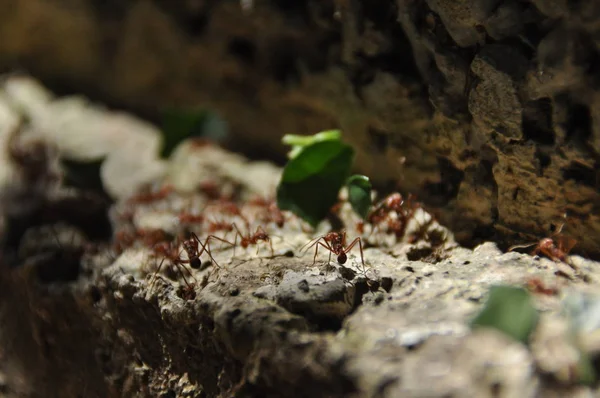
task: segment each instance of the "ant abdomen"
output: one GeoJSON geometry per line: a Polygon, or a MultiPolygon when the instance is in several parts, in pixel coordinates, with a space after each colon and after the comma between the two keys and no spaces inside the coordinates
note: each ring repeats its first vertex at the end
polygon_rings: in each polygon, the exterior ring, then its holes
{"type": "Polygon", "coordinates": [[[199,269],[202,267],[202,263],[200,259],[198,257],[194,257],[189,259],[189,264],[192,269],[199,269]]]}
{"type": "Polygon", "coordinates": [[[347,257],[346,253],[343,252],[339,254],[337,258],[338,263],[342,265],[346,263],[347,259],[347,257]]]}

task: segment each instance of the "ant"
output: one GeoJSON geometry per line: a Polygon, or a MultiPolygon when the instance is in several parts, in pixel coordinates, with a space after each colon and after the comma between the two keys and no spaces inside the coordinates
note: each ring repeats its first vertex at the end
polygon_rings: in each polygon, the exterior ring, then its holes
{"type": "Polygon", "coordinates": [[[565,223],[563,223],[551,237],[543,238],[539,242],[528,244],[511,246],[508,250],[509,252],[519,248],[524,248],[537,245],[530,255],[535,256],[541,253],[553,261],[558,261],[563,262],[574,268],[575,268],[568,258],[568,254],[577,243],[576,239],[569,238],[561,234],[563,228],[565,223]]]}
{"type": "Polygon", "coordinates": [[[533,277],[527,280],[527,285],[528,289],[534,293],[536,293],[551,296],[559,294],[558,288],[548,287],[537,277],[533,277]]]}
{"type": "Polygon", "coordinates": [[[278,207],[276,202],[272,199],[267,199],[259,196],[247,202],[249,205],[264,208],[265,212],[263,222],[272,222],[276,224],[279,228],[283,227],[285,223],[285,219],[282,211],[278,207]]]}
{"type": "Polygon", "coordinates": [[[272,257],[274,256],[274,252],[270,236],[266,233],[262,227],[258,226],[256,230],[253,234],[243,235],[235,223],[232,224],[236,231],[235,244],[237,244],[237,237],[239,236],[241,240],[240,245],[245,249],[251,245],[257,245],[257,255],[259,250],[258,243],[260,241],[264,241],[269,243],[272,257]]]}
{"type": "Polygon", "coordinates": [[[318,238],[314,241],[309,241],[306,245],[311,244],[304,250],[307,251],[314,246],[316,246],[313,261],[313,266],[315,263],[319,245],[330,251],[329,262],[331,259],[331,253],[337,255],[337,262],[341,265],[345,264],[347,260],[347,254],[358,242],[360,251],[362,265],[365,266],[362,245],[362,240],[360,236],[356,238],[348,245],[346,245],[346,232],[342,231],[341,233],[335,232],[330,232],[325,235],[318,238]]]}
{"type": "Polygon", "coordinates": [[[182,253],[179,249],[177,244],[173,246],[173,243],[166,242],[162,242],[154,246],[154,252],[155,256],[159,255],[163,257],[158,267],[155,272],[150,286],[152,288],[156,280],[161,269],[165,259],[167,259],[180,270],[180,273],[185,283],[190,290],[193,290],[193,288],[190,284],[181,270],[184,270],[196,281],[190,270],[186,268],[184,264],[190,262],[189,260],[185,260],[181,258],[181,253],[182,253]]]}
{"type": "Polygon", "coordinates": [[[212,181],[204,181],[199,184],[198,190],[206,196],[211,200],[216,200],[223,199],[223,195],[221,189],[216,182],[212,181]]]}
{"type": "Polygon", "coordinates": [[[201,214],[195,214],[187,212],[181,212],[178,217],[180,223],[185,224],[202,224],[204,221],[204,216],[201,214]]]}
{"type": "Polygon", "coordinates": [[[209,235],[204,241],[204,243],[200,240],[196,234],[192,232],[191,237],[183,242],[183,247],[189,257],[187,261],[193,269],[200,269],[202,265],[201,263],[200,256],[205,252],[208,254],[211,260],[216,266],[217,268],[221,268],[213,257],[210,247],[210,240],[215,239],[233,246],[234,244],[224,239],[218,237],[214,235],[209,235]]]}
{"type": "Polygon", "coordinates": [[[224,199],[219,201],[216,205],[221,213],[231,217],[239,217],[243,221],[247,228],[249,227],[249,222],[246,216],[243,215],[239,206],[235,203],[229,200],[224,199]]]}
{"type": "Polygon", "coordinates": [[[134,232],[124,229],[116,231],[113,245],[113,249],[117,254],[121,254],[124,250],[132,246],[135,242],[137,236],[134,232]]]}
{"type": "Polygon", "coordinates": [[[223,221],[211,221],[208,226],[208,231],[209,233],[213,233],[219,231],[223,231],[226,233],[225,234],[224,238],[226,235],[234,230],[233,224],[231,222],[223,221]]]}
{"type": "Polygon", "coordinates": [[[174,187],[171,185],[165,185],[157,191],[151,191],[153,190],[138,193],[133,196],[129,198],[128,202],[131,204],[148,204],[165,198],[174,191],[174,187]]]}
{"type": "MultiPolygon", "coordinates": [[[[417,209],[421,207],[420,203],[414,201],[414,197],[411,193],[406,200],[403,197],[400,193],[396,192],[387,196],[377,203],[367,217],[367,221],[374,226],[372,232],[385,221],[387,221],[387,233],[394,233],[397,238],[402,238],[405,234],[408,223],[414,216],[417,209]],[[392,219],[388,218],[391,212],[395,212],[398,218],[392,219]]],[[[357,226],[357,231],[362,234],[364,231],[364,222],[360,222],[357,226]]]]}
{"type": "Polygon", "coordinates": [[[136,232],[137,236],[140,237],[144,245],[148,247],[153,247],[158,244],[168,239],[168,235],[164,230],[160,229],[138,229],[136,232]]]}

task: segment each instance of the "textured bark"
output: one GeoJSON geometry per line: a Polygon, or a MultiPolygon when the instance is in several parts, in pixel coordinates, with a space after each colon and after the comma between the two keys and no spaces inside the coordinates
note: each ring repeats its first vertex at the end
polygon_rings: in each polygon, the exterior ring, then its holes
{"type": "Polygon", "coordinates": [[[399,184],[403,191],[415,193],[430,206],[439,207],[440,220],[452,227],[460,242],[471,243],[483,238],[493,238],[502,243],[518,243],[546,236],[569,216],[564,231],[578,241],[577,249],[591,256],[600,254],[596,243],[600,235],[598,158],[600,147],[598,60],[600,1],[533,0],[529,1],[504,0],[290,1],[241,2],[225,1],[140,1],[124,2],[20,0],[3,0],[0,21],[0,63],[5,67],[22,66],[58,87],[85,92],[115,105],[129,107],[148,114],[169,106],[206,106],[218,111],[229,121],[238,149],[283,155],[280,138],[283,133],[308,133],[339,126],[358,151],[358,168],[382,186],[399,184]]]}

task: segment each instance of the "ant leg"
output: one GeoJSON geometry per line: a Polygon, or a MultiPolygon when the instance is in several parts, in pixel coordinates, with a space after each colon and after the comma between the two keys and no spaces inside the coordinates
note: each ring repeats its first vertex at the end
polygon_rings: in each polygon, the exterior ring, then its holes
{"type": "Polygon", "coordinates": [[[361,256],[361,260],[363,267],[365,266],[363,252],[362,245],[362,241],[361,237],[357,237],[344,249],[344,253],[348,253],[355,245],[358,241],[361,256]]]}
{"type": "Polygon", "coordinates": [[[219,237],[215,235],[209,235],[207,238],[215,239],[223,243],[230,244],[228,245],[234,246],[234,243],[231,242],[223,238],[219,237]]]}
{"type": "Polygon", "coordinates": [[[531,252],[531,256],[535,256],[539,255],[540,252],[543,252],[542,247],[541,248],[540,244],[537,244],[536,248],[531,252]]]}
{"type": "Polygon", "coordinates": [[[158,267],[154,273],[152,280],[150,284],[150,290],[152,290],[158,276],[158,274],[160,271],[163,265],[165,258],[163,257],[158,267]]]}
{"type": "Polygon", "coordinates": [[[316,257],[318,253],[318,246],[321,246],[329,250],[331,254],[333,250],[327,241],[325,241],[325,245],[321,240],[324,240],[324,236],[322,236],[315,239],[310,240],[309,242],[303,245],[300,249],[300,251],[305,252],[309,250],[314,246],[316,246],[314,258],[313,256],[313,266],[316,262],[316,257]]]}
{"type": "Polygon", "coordinates": [[[237,237],[239,236],[241,240],[242,243],[244,239],[244,237],[239,229],[235,223],[232,223],[232,225],[236,231],[235,239],[234,244],[233,256],[231,257],[235,257],[235,249],[237,246],[237,237]]]}
{"type": "Polygon", "coordinates": [[[259,242],[256,242],[256,245],[257,249],[255,255],[255,256],[259,256],[258,255],[260,249],[259,242]]]}
{"type": "Polygon", "coordinates": [[[212,253],[210,247],[210,240],[211,238],[221,240],[223,240],[213,235],[209,235],[206,239],[203,246],[201,251],[199,253],[201,256],[202,252],[206,252],[209,256],[211,260],[216,267],[216,268],[220,268],[220,265],[216,261],[212,255],[212,253]]]}
{"type": "Polygon", "coordinates": [[[186,268],[182,263],[176,262],[175,264],[179,270],[182,277],[186,285],[191,289],[193,289],[193,286],[189,283],[184,274],[181,270],[182,268],[193,278],[196,283],[197,281],[191,272],[191,271],[186,268]]]}
{"type": "Polygon", "coordinates": [[[333,253],[333,249],[331,247],[328,242],[322,243],[324,242],[318,241],[313,244],[316,246],[315,253],[313,260],[313,264],[311,265],[314,265],[316,261],[317,251],[318,253],[318,247],[321,246],[325,248],[330,251],[329,262],[331,259],[331,253],[333,253]]]}
{"type": "Polygon", "coordinates": [[[507,251],[508,252],[514,251],[516,249],[520,249],[530,247],[537,244],[537,242],[535,242],[533,243],[521,245],[514,245],[508,248],[507,251]]]}

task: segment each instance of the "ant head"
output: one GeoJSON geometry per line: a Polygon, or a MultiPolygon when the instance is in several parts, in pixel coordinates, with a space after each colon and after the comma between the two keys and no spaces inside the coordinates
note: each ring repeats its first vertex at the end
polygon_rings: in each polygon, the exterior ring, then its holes
{"type": "Polygon", "coordinates": [[[197,249],[196,248],[194,244],[196,242],[192,239],[188,239],[183,242],[183,247],[186,252],[191,253],[189,252],[193,252],[197,249]]]}
{"type": "Polygon", "coordinates": [[[170,243],[164,241],[155,245],[154,248],[155,251],[161,253],[167,253],[170,251],[171,247],[170,243]]]}
{"type": "Polygon", "coordinates": [[[337,260],[339,264],[345,264],[346,260],[347,262],[347,257],[346,253],[343,252],[338,255],[337,260]]]}

